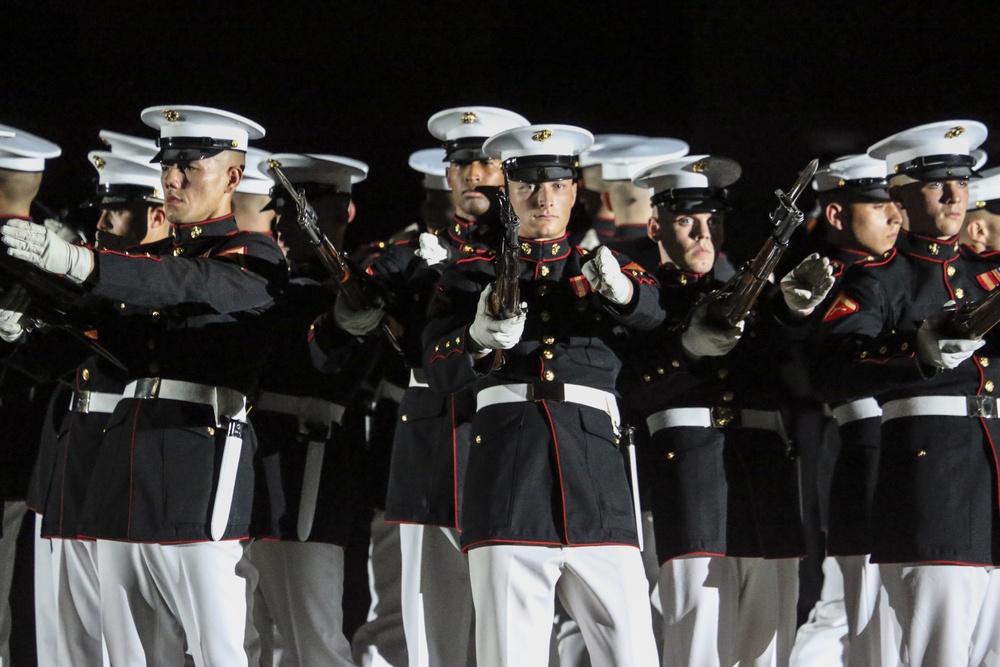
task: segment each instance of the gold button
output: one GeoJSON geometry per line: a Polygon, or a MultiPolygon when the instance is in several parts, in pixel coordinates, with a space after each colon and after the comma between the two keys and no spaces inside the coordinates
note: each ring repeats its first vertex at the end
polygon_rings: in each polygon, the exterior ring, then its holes
{"type": "Polygon", "coordinates": [[[683,275],[682,274],[679,278],[679,283],[682,285],[687,285],[688,281],[687,277],[683,275]]]}
{"type": "Polygon", "coordinates": [[[671,361],[671,366],[674,368],[679,368],[680,366],[680,364],[679,360],[675,360],[671,361]]]}
{"type": "Polygon", "coordinates": [[[985,357],[980,357],[979,360],[981,366],[985,367],[989,366],[989,358],[984,356],[985,357]]]}
{"type": "Polygon", "coordinates": [[[207,433],[210,437],[215,435],[215,428],[210,426],[206,428],[207,433]]]}
{"type": "Polygon", "coordinates": [[[404,415],[401,415],[401,421],[406,422],[408,418],[406,414],[402,414],[404,415]]]}
{"type": "Polygon", "coordinates": [[[649,375],[644,375],[643,377],[644,381],[649,382],[651,381],[651,376],[649,375]]]}
{"type": "Polygon", "coordinates": [[[543,339],[543,343],[547,345],[551,345],[555,343],[555,338],[551,336],[545,336],[543,339]]]}
{"type": "Polygon", "coordinates": [[[449,349],[451,344],[450,340],[445,343],[445,348],[448,349],[449,349]]]}
{"type": "Polygon", "coordinates": [[[613,440],[614,444],[618,445],[619,443],[620,445],[620,439],[619,437],[615,437],[613,440]]]}
{"type": "Polygon", "coordinates": [[[550,321],[551,317],[550,313],[547,311],[542,311],[540,315],[540,319],[544,322],[546,322],[550,321]]]}
{"type": "Polygon", "coordinates": [[[921,450],[917,452],[917,457],[922,457],[926,456],[927,453],[926,450],[921,450]]]}
{"type": "Polygon", "coordinates": [[[545,350],[543,353],[543,357],[548,360],[552,359],[554,355],[552,351],[550,350],[545,350]]]}
{"type": "Polygon", "coordinates": [[[155,311],[152,311],[151,316],[153,319],[157,319],[161,316],[161,312],[153,310],[155,311]]]}
{"type": "Polygon", "coordinates": [[[955,275],[956,271],[956,269],[954,265],[949,265],[946,272],[949,277],[951,277],[955,275]]]}
{"type": "Polygon", "coordinates": [[[984,385],[984,390],[988,393],[992,393],[994,390],[994,385],[993,381],[987,381],[984,385]]]}
{"type": "Polygon", "coordinates": [[[125,309],[126,307],[126,303],[122,302],[119,304],[119,308],[121,309],[125,309]]]}
{"type": "Polygon", "coordinates": [[[175,256],[179,256],[183,254],[184,249],[182,247],[178,247],[173,250],[173,255],[175,256]]]}
{"type": "Polygon", "coordinates": [[[909,346],[907,342],[906,344],[905,342],[901,344],[901,351],[905,351],[908,350],[909,346]]]}
{"type": "Polygon", "coordinates": [[[480,444],[482,440],[482,438],[480,435],[476,435],[475,438],[475,440],[476,444],[480,444]]]}
{"type": "Polygon", "coordinates": [[[885,354],[888,352],[888,348],[885,346],[883,346],[879,348],[879,353],[881,354],[885,354]]]}
{"type": "Polygon", "coordinates": [[[863,359],[867,358],[868,354],[868,352],[866,351],[862,351],[859,355],[860,358],[863,359]]]}
{"type": "Polygon", "coordinates": [[[549,267],[543,264],[540,268],[539,271],[540,275],[544,277],[549,275],[550,271],[549,267]]]}
{"type": "Polygon", "coordinates": [[[961,288],[957,288],[955,291],[955,296],[960,299],[964,297],[964,290],[961,288]]]}
{"type": "Polygon", "coordinates": [[[720,368],[717,372],[717,374],[718,378],[722,379],[726,379],[728,377],[729,373],[728,369],[722,368],[720,368]]]}
{"type": "Polygon", "coordinates": [[[460,337],[456,337],[455,342],[456,345],[461,343],[461,338],[460,337]]]}
{"type": "Polygon", "coordinates": [[[666,453],[666,458],[669,460],[673,460],[676,456],[675,452],[671,451],[666,453]]]}
{"type": "Polygon", "coordinates": [[[202,230],[199,226],[195,226],[191,229],[190,234],[192,238],[196,238],[200,236],[202,232],[202,230]]]}
{"type": "Polygon", "coordinates": [[[81,373],[82,379],[86,381],[87,380],[89,380],[90,374],[89,369],[85,368],[84,368],[81,373]]]}
{"type": "Polygon", "coordinates": [[[666,374],[665,373],[665,369],[661,367],[658,367],[657,370],[657,374],[662,375],[666,374]]]}
{"type": "Polygon", "coordinates": [[[547,370],[544,374],[544,380],[548,381],[552,381],[554,379],[555,375],[553,371],[549,370],[547,370]]]}
{"type": "Polygon", "coordinates": [[[549,286],[547,285],[542,285],[538,287],[537,292],[540,296],[545,296],[548,294],[549,290],[549,286]]]}
{"type": "Polygon", "coordinates": [[[730,402],[734,400],[734,393],[730,391],[728,391],[723,394],[722,399],[725,402],[730,402]]]}

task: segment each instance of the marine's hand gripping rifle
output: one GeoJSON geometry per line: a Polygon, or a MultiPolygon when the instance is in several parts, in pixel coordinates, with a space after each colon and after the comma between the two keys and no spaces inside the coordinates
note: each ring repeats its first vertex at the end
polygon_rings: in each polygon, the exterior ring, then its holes
{"type": "Polygon", "coordinates": [[[779,188],[775,193],[779,201],[778,205],[770,215],[772,226],[771,235],[752,261],[739,270],[728,283],[709,297],[713,302],[708,307],[708,316],[710,320],[729,327],[735,327],[737,323],[746,319],[763,289],[769,282],[769,278],[787,248],[792,233],[804,221],[804,215],[795,205],[798,198],[815,174],[819,161],[814,159],[804,169],[787,195],[779,188]]]}
{"type": "MultiPolygon", "coordinates": [[[[489,309],[492,316],[499,319],[508,319],[522,315],[523,309],[520,299],[519,279],[520,267],[519,263],[520,245],[518,238],[520,221],[513,209],[505,192],[499,192],[498,197],[500,219],[503,225],[503,232],[501,240],[501,248],[496,258],[495,267],[496,276],[489,300],[489,309]]],[[[496,349],[492,370],[498,370],[504,365],[503,349],[496,349]]]]}
{"type": "MultiPolygon", "coordinates": [[[[267,163],[297,207],[297,223],[305,232],[324,269],[332,278],[340,297],[345,299],[348,306],[353,310],[362,310],[381,306],[377,299],[365,290],[359,279],[343,256],[318,226],[318,215],[306,199],[304,189],[297,190],[283,172],[279,163],[272,159],[267,163]]],[[[380,330],[396,351],[401,354],[402,350],[385,317],[379,324],[380,330]]]]}

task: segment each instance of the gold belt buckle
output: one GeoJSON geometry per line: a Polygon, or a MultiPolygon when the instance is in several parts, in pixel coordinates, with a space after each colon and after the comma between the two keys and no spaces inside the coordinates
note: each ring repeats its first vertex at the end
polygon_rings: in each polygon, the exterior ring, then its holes
{"type": "Polygon", "coordinates": [[[724,428],[731,425],[735,425],[735,421],[736,415],[734,409],[726,406],[719,406],[710,409],[713,428],[724,428]]]}
{"type": "Polygon", "coordinates": [[[158,377],[154,378],[143,378],[137,381],[136,387],[134,393],[134,398],[145,399],[157,398],[159,393],[161,378],[158,377]]]}

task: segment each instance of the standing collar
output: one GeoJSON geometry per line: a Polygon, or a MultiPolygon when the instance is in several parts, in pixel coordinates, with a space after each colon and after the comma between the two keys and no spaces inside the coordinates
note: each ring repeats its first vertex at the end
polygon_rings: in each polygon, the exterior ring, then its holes
{"type": "Polygon", "coordinates": [[[206,237],[217,237],[226,236],[239,230],[234,217],[231,213],[218,218],[192,223],[173,224],[173,235],[175,243],[184,243],[206,237]]]}
{"type": "Polygon", "coordinates": [[[568,240],[568,233],[558,238],[543,241],[521,238],[520,257],[526,261],[543,262],[564,259],[570,254],[571,246],[568,240]]]}
{"type": "Polygon", "coordinates": [[[960,251],[959,236],[956,235],[948,239],[939,239],[918,235],[901,229],[895,246],[899,251],[909,256],[936,262],[944,262],[949,261],[957,257],[960,251]]]}

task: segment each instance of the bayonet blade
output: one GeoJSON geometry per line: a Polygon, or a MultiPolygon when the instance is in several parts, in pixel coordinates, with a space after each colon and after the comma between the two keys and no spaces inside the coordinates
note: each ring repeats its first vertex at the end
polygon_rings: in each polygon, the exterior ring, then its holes
{"type": "Polygon", "coordinates": [[[819,159],[812,159],[799,175],[788,195],[788,199],[793,205],[798,198],[814,176],[818,168],[819,159]]]}

